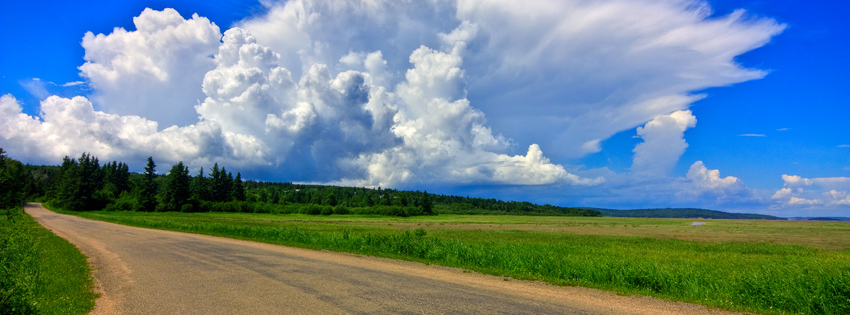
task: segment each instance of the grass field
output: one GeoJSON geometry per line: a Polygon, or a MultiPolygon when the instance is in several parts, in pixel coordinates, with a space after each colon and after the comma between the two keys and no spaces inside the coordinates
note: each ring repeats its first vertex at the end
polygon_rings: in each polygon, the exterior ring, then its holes
{"type": "Polygon", "coordinates": [[[540,280],[561,285],[576,285],[611,290],[626,294],[641,294],[706,305],[723,309],[773,314],[793,313],[806,314],[850,314],[850,226],[846,223],[713,220],[699,220],[705,225],[691,226],[695,220],[665,219],[486,216],[447,215],[403,218],[389,217],[282,215],[206,213],[199,214],[114,212],[84,212],[74,214],[95,219],[139,226],[223,236],[310,248],[319,248],[418,261],[461,268],[518,279],[540,280]]]}
{"type": "Polygon", "coordinates": [[[31,216],[22,213],[19,208],[13,216],[0,215],[0,314],[85,314],[93,309],[96,296],[92,291],[92,280],[85,256],[74,246],[41,226],[31,216]]]}

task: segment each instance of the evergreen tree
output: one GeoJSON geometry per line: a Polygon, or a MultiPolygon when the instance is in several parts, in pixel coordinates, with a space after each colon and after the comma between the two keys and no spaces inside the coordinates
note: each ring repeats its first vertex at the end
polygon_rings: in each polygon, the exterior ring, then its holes
{"type": "Polygon", "coordinates": [[[59,206],[65,208],[69,207],[68,203],[74,199],[77,190],[79,186],[79,179],[77,176],[77,162],[68,156],[65,156],[59,170],[56,180],[53,181],[50,189],[49,190],[50,194],[49,198],[59,206]]]}
{"type": "Polygon", "coordinates": [[[241,174],[237,173],[236,177],[233,183],[232,192],[232,199],[238,201],[245,201],[246,198],[245,193],[245,189],[241,178],[241,174]]]}
{"type": "Polygon", "coordinates": [[[126,164],[115,161],[106,164],[100,169],[103,176],[102,190],[98,191],[96,199],[98,199],[105,204],[104,205],[114,200],[122,193],[129,190],[129,169],[126,164]]]}
{"type": "Polygon", "coordinates": [[[230,201],[231,199],[233,180],[232,174],[227,172],[224,167],[219,168],[216,162],[213,168],[211,175],[211,186],[210,184],[211,195],[210,200],[219,202],[230,201]]]}
{"type": "Polygon", "coordinates": [[[69,210],[97,210],[102,209],[105,205],[105,200],[100,199],[96,193],[103,188],[103,175],[99,164],[99,160],[87,153],[84,153],[79,159],[78,165],[80,182],[76,197],[79,202],[78,208],[69,210]]]}
{"type": "Polygon", "coordinates": [[[178,164],[174,165],[166,176],[164,185],[160,192],[162,202],[158,208],[165,211],[178,211],[182,210],[183,205],[187,203],[191,195],[190,188],[190,178],[188,168],[183,165],[181,160],[178,164]]]}
{"type": "Polygon", "coordinates": [[[24,169],[22,164],[18,161],[7,157],[5,151],[0,147],[0,209],[9,209],[19,207],[23,198],[22,193],[24,187],[22,184],[24,180],[24,169]]]}
{"type": "Polygon", "coordinates": [[[145,168],[144,178],[142,182],[140,194],[138,197],[139,203],[145,211],[154,211],[157,203],[156,198],[157,186],[155,180],[156,176],[156,172],[155,170],[156,166],[151,156],[147,160],[147,164],[145,168]]]}
{"type": "Polygon", "coordinates": [[[422,210],[423,213],[428,214],[433,214],[433,207],[431,199],[426,189],[423,194],[422,198],[420,202],[422,210]]]}
{"type": "Polygon", "coordinates": [[[191,184],[191,198],[198,201],[203,200],[209,200],[209,194],[210,196],[209,188],[208,179],[204,177],[204,173],[203,168],[200,168],[198,175],[192,179],[191,184]]]}

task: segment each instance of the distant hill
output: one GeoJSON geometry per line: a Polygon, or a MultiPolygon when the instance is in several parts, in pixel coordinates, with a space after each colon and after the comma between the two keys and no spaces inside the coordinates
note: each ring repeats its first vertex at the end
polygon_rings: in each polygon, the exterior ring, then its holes
{"type": "Polygon", "coordinates": [[[792,217],[788,219],[791,220],[812,221],[839,221],[850,222],[850,217],[792,217]]]}
{"type": "Polygon", "coordinates": [[[654,218],[693,218],[716,219],[749,219],[772,220],[787,220],[784,218],[766,215],[739,213],[730,213],[721,211],[689,208],[644,209],[626,210],[598,209],[592,209],[598,211],[604,216],[613,217],[631,217],[654,218]]]}

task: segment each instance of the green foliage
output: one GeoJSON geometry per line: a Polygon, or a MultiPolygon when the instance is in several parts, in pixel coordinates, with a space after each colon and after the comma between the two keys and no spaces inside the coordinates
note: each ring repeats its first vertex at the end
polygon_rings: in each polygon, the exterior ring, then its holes
{"type": "Polygon", "coordinates": [[[0,218],[0,314],[36,314],[35,297],[37,292],[36,288],[41,269],[34,246],[35,241],[32,234],[28,233],[29,227],[21,221],[20,214],[0,218]]]}
{"type": "Polygon", "coordinates": [[[164,184],[160,192],[161,201],[157,207],[157,211],[178,211],[183,210],[183,206],[186,205],[191,195],[190,186],[191,177],[190,179],[188,168],[183,165],[182,161],[175,165],[174,165],[165,177],[164,184]]]}
{"type": "Polygon", "coordinates": [[[155,211],[157,204],[156,195],[158,186],[156,180],[156,165],[152,158],[153,157],[148,157],[144,175],[144,179],[141,184],[141,188],[138,197],[138,202],[144,211],[155,211]]]}
{"type": "Polygon", "coordinates": [[[6,157],[5,152],[1,147],[0,149],[0,209],[6,209],[16,207],[18,207],[23,199],[23,195],[24,183],[26,179],[24,168],[20,162],[6,157]]]}
{"type": "Polygon", "coordinates": [[[0,218],[0,314],[87,314],[93,307],[96,296],[92,291],[92,280],[86,259],[74,246],[39,225],[30,216],[22,214],[19,209],[14,219],[0,218]]]}
{"type": "Polygon", "coordinates": [[[104,210],[109,211],[143,211],[145,210],[139,202],[135,196],[130,193],[125,191],[120,194],[119,197],[109,204],[107,206],[104,210]]]}
{"type": "Polygon", "coordinates": [[[235,201],[246,201],[245,189],[241,178],[241,174],[237,173],[235,180],[233,182],[231,193],[231,199],[235,201]]]}
{"type": "MultiPolygon", "coordinates": [[[[72,159],[67,156],[63,158],[63,164],[54,172],[46,173],[48,186],[44,191],[46,198],[64,209],[76,211],[104,209],[123,193],[130,190],[130,173],[126,164],[117,162],[108,163],[101,167],[97,158],[84,152],[77,160],[72,159]]],[[[35,194],[41,189],[35,188],[29,196],[39,198],[35,194]]],[[[31,180],[35,181],[37,173],[31,172],[31,180]]],[[[34,172],[41,169],[33,168],[34,172]]],[[[44,183],[43,178],[40,182],[44,183]]]]}

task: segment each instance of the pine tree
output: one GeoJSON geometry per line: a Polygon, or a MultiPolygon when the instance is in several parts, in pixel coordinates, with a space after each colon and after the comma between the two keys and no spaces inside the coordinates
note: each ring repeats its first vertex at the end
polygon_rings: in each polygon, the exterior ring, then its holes
{"type": "Polygon", "coordinates": [[[79,188],[76,194],[76,201],[80,201],[76,209],[69,210],[97,210],[102,209],[105,205],[105,201],[98,198],[96,193],[103,188],[103,175],[99,164],[99,160],[87,153],[84,153],[79,159],[78,168],[79,166],[79,188]]]}
{"type": "Polygon", "coordinates": [[[233,183],[232,191],[231,196],[232,194],[232,199],[238,201],[245,201],[246,198],[245,193],[245,189],[241,178],[241,174],[237,173],[236,177],[233,183]]]}
{"type": "Polygon", "coordinates": [[[433,214],[433,207],[431,199],[426,189],[423,194],[422,199],[420,203],[421,203],[422,212],[426,214],[433,214]]]}
{"type": "Polygon", "coordinates": [[[164,186],[161,190],[161,198],[163,202],[160,206],[161,209],[165,211],[177,211],[182,210],[183,205],[187,203],[191,195],[190,188],[190,178],[188,168],[183,165],[181,160],[178,164],[174,165],[166,176],[164,186]]]}
{"type": "Polygon", "coordinates": [[[139,196],[138,197],[139,203],[145,211],[154,211],[156,207],[157,203],[155,196],[157,191],[156,181],[154,181],[156,177],[155,164],[151,156],[147,160],[147,165],[145,168],[144,178],[139,196]]]}
{"type": "Polygon", "coordinates": [[[191,186],[191,198],[199,201],[202,200],[209,200],[209,188],[208,179],[204,177],[204,173],[203,168],[200,168],[198,175],[192,179],[191,186]]]}
{"type": "Polygon", "coordinates": [[[25,187],[22,185],[24,174],[23,165],[18,161],[7,157],[5,151],[0,147],[0,209],[9,209],[19,207],[22,199],[22,189],[25,187]]]}

